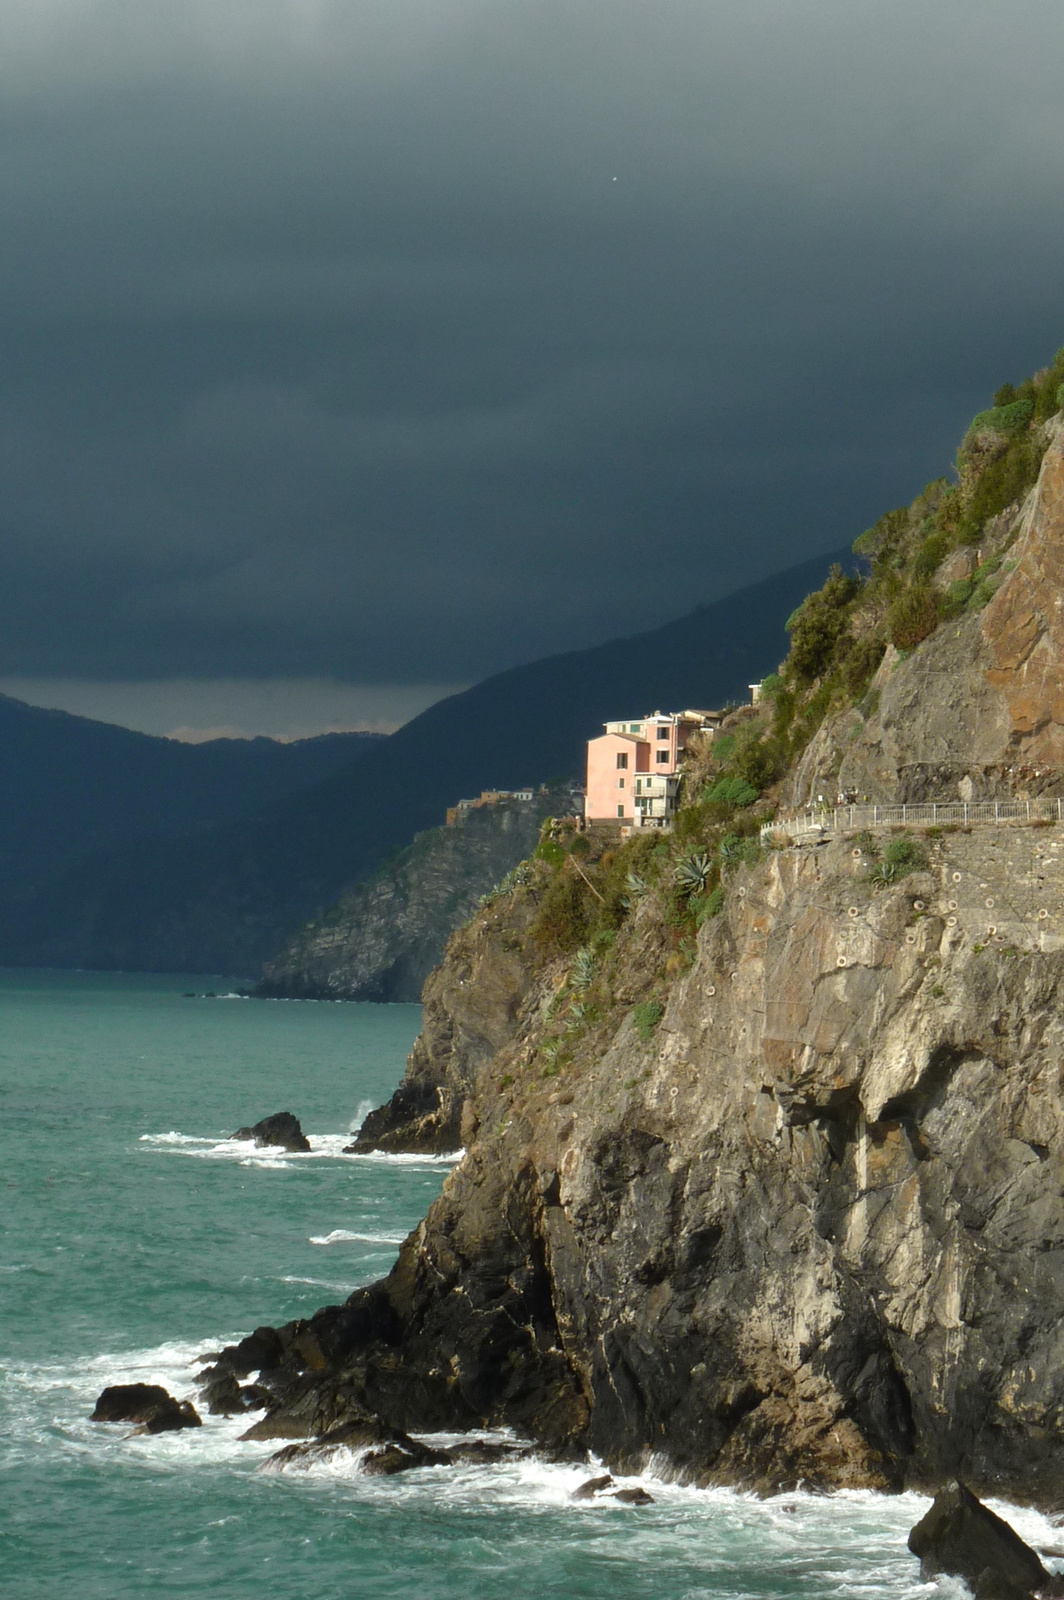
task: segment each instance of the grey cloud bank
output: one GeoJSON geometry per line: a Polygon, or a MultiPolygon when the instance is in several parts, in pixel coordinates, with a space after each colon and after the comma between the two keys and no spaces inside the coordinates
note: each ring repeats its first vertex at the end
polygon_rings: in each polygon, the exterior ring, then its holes
{"type": "Polygon", "coordinates": [[[18,679],[330,679],[377,686],[455,684],[530,657],[642,628],[847,539],[944,468],[968,417],[998,384],[1040,363],[1062,339],[1064,15],[1050,4],[630,3],[193,4],[10,3],[0,17],[0,674],[18,679]]]}

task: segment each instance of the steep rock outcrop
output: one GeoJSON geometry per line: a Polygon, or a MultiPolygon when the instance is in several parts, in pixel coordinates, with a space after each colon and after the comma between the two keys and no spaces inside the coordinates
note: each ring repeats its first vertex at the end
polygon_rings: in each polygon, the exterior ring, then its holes
{"type": "Polygon", "coordinates": [[[470,919],[480,899],[534,849],[543,817],[570,812],[574,800],[568,788],[541,791],[530,801],[506,800],[460,813],[453,825],[426,831],[373,878],[344,895],[329,911],[296,934],[281,953],[266,965],[256,993],[261,996],[399,1002],[416,1002],[428,975],[440,961],[449,935],[470,919]]]}
{"type": "Polygon", "coordinates": [[[907,1545],[921,1561],[921,1577],[928,1582],[942,1573],[963,1578],[978,1600],[1031,1600],[1032,1594],[1064,1594],[1064,1584],[1049,1575],[1035,1550],[1028,1546],[1008,1523],[980,1503],[961,1482],[953,1481],[937,1494],[930,1509],[911,1531],[907,1545]]]}
{"type": "MultiPolygon", "coordinates": [[[[584,1035],[563,1075],[546,1077],[540,1046],[564,970],[554,965],[529,978],[504,1044],[475,1071],[466,1110],[467,1153],[384,1282],[282,1334],[287,1346],[270,1374],[278,1425],[311,1436],[367,1409],[404,1430],[506,1422],[556,1450],[595,1448],[612,1467],[658,1460],[699,1481],[864,1486],[932,1485],[955,1473],[977,1487],[1058,1504],[1064,1429],[1064,1119],[1063,829],[984,830],[934,841],[929,870],[888,889],[873,889],[860,851],[848,841],[777,852],[733,880],[725,911],[702,928],[693,966],[670,986],[663,1018],[649,1041],[627,1020],[584,1035]]],[[[635,948],[644,964],[655,960],[656,906],[643,901],[618,939],[618,974],[635,948]]],[[[483,912],[469,937],[487,938],[483,912]]]]}
{"type": "Polygon", "coordinates": [[[389,1101],[366,1117],[350,1150],[437,1153],[456,1151],[465,1140],[465,1110],[479,1071],[513,1036],[520,1011],[532,982],[532,967],[524,946],[535,905],[525,896],[505,895],[449,939],[446,960],[430,975],[423,990],[423,1027],[411,1053],[403,1080],[389,1101]]]}
{"type": "MultiPolygon", "coordinates": [[[[458,1127],[467,1151],[385,1280],[276,1333],[259,1381],[273,1398],[259,1437],[314,1437],[367,1412],[403,1431],[508,1424],[556,1453],[596,1450],[611,1469],[654,1465],[698,1481],[760,1486],[937,1487],[947,1478],[1060,1511],[1064,1498],[1064,825],[928,831],[921,870],[882,885],[860,836],[774,850],[755,861],[738,833],[718,849],[721,890],[681,904],[677,854],[660,841],[598,932],[576,960],[547,958],[532,926],[541,895],[577,887],[575,857],[496,900],[454,939],[430,989],[427,1024],[405,1081],[417,1115],[393,1102],[391,1138],[433,1137],[458,1127]]],[[[885,661],[867,708],[822,730],[791,786],[831,778],[889,799],[1053,787],[1064,768],[1063,629],[1064,443],[1056,438],[1024,508],[1005,579],[983,610],[941,627],[907,658],[885,661]]],[[[222,1353],[207,1384],[250,1370],[239,1347],[222,1353]]],[[[1008,541],[1012,522],[1003,514],[994,536],[1008,541]]]]}
{"type": "Polygon", "coordinates": [[[976,799],[1064,792],[1064,431],[1057,423],[1036,484],[1022,506],[996,520],[986,536],[986,548],[1004,551],[1003,582],[983,609],[944,624],[905,658],[890,649],[875,678],[867,718],[856,709],[828,722],[813,741],[785,786],[784,803],[802,804],[822,793],[833,802],[837,790],[854,791],[875,800],[976,799]]]}

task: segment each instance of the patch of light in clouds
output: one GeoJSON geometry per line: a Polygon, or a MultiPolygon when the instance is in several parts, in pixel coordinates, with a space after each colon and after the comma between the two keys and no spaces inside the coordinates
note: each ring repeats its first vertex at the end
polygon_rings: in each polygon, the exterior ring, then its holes
{"type": "Polygon", "coordinates": [[[289,741],[331,732],[372,732],[389,733],[441,698],[460,691],[466,685],[359,685],[324,679],[178,679],[116,682],[57,679],[0,678],[0,692],[35,706],[56,709],[152,734],[196,742],[215,737],[267,737],[289,741]]]}

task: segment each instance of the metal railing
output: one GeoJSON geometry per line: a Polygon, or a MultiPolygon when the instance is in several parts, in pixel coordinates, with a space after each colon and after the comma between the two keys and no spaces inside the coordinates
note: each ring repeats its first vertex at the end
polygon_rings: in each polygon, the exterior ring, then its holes
{"type": "Polygon", "coordinates": [[[1044,821],[1064,822],[1064,799],[1035,799],[1029,800],[968,802],[939,802],[912,804],[861,804],[809,807],[802,811],[784,814],[760,828],[763,841],[775,834],[796,838],[888,826],[928,826],[988,824],[1044,821]]]}

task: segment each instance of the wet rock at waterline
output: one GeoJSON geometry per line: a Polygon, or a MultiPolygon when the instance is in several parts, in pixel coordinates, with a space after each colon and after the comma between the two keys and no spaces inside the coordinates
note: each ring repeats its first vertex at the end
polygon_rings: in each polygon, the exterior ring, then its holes
{"type": "Polygon", "coordinates": [[[308,1153],[311,1148],[298,1120],[293,1113],[287,1111],[268,1116],[252,1126],[241,1127],[232,1135],[234,1139],[253,1141],[257,1146],[281,1148],[292,1153],[308,1153]]]}
{"type": "Polygon", "coordinates": [[[908,1543],[910,1551],[921,1559],[921,1577],[928,1581],[942,1574],[963,1579],[978,1600],[1030,1600],[1030,1596],[1064,1596],[1064,1578],[1051,1578],[1036,1552],[1021,1539],[1008,1523],[987,1508],[959,1481],[952,1481],[937,1494],[930,1509],[910,1533],[908,1543]]]}
{"type": "Polygon", "coordinates": [[[241,1385],[230,1371],[222,1370],[214,1374],[199,1392],[210,1414],[230,1416],[267,1407],[272,1401],[272,1396],[268,1390],[257,1384],[241,1385]]]}
{"type": "Polygon", "coordinates": [[[571,1499],[580,1501],[593,1499],[597,1495],[613,1487],[614,1479],[609,1473],[587,1480],[572,1491],[571,1499]]]}
{"type": "Polygon", "coordinates": [[[90,1421],[111,1423],[130,1422],[139,1425],[136,1431],[145,1434],[154,1434],[201,1426],[201,1419],[190,1401],[179,1401],[160,1385],[136,1384],[108,1386],[99,1396],[90,1421]]]}
{"type": "Polygon", "coordinates": [[[605,1474],[587,1480],[573,1491],[570,1498],[575,1501],[587,1501],[601,1499],[612,1499],[624,1504],[640,1506],[654,1503],[653,1498],[646,1490],[639,1486],[617,1489],[612,1475],[605,1474]]]}
{"type": "Polygon", "coordinates": [[[440,1449],[433,1448],[400,1430],[388,1427],[379,1417],[368,1416],[343,1424],[312,1441],[287,1445],[265,1461],[263,1471],[306,1470],[318,1463],[332,1461],[349,1455],[358,1458],[358,1470],[365,1476],[390,1476],[419,1467],[496,1464],[503,1461],[527,1458],[532,1452],[532,1447],[509,1443],[479,1440],[440,1449]]]}

